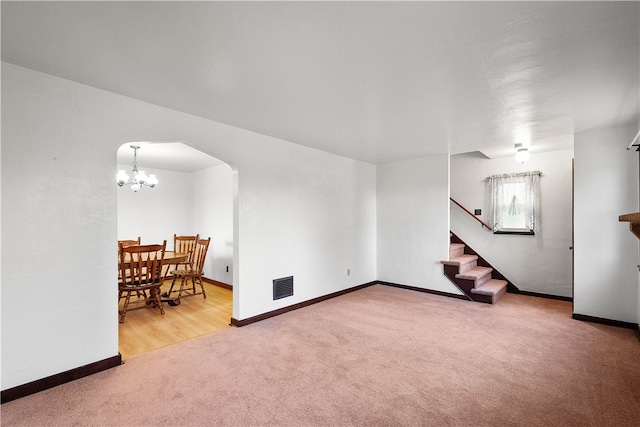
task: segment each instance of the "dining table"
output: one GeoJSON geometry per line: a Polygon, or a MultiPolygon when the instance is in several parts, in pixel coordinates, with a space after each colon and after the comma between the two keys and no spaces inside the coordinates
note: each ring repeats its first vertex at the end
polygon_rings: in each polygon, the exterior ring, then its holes
{"type": "MultiPolygon", "coordinates": [[[[188,254],[186,253],[182,253],[171,251],[165,251],[162,264],[165,266],[169,266],[178,264],[186,261],[188,254]]],[[[127,267],[130,260],[130,254],[125,253],[125,267],[127,267]]],[[[119,269],[121,269],[120,260],[118,258],[119,269]]]]}

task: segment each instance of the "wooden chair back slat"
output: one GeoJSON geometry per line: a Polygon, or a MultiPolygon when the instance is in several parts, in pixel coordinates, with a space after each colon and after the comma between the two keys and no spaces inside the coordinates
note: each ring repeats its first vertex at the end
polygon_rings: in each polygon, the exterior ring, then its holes
{"type": "Polygon", "coordinates": [[[193,263],[193,256],[196,244],[199,238],[199,234],[192,236],[185,236],[187,235],[179,236],[174,233],[174,251],[177,253],[184,253],[188,254],[186,261],[183,263],[190,265],[193,263]]]}
{"type": "Polygon", "coordinates": [[[146,284],[154,284],[161,280],[162,276],[162,262],[164,258],[166,243],[163,245],[145,245],[122,247],[121,260],[121,265],[123,269],[122,276],[130,279],[129,286],[140,286],[146,284]],[[125,261],[128,257],[128,263],[125,261]],[[126,271],[127,275],[124,275],[126,271]]]}
{"type": "Polygon", "coordinates": [[[192,269],[194,273],[201,274],[203,273],[204,265],[206,257],[210,243],[211,238],[206,239],[199,239],[197,242],[194,253],[193,265],[192,269]]]}

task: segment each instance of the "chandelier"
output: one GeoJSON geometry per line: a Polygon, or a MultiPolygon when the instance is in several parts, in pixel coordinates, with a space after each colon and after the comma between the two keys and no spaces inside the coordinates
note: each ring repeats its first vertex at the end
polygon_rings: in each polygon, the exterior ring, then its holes
{"type": "Polygon", "coordinates": [[[130,146],[134,151],[134,157],[132,173],[134,178],[130,180],[129,175],[123,170],[119,170],[117,176],[117,183],[119,187],[126,185],[130,185],[132,190],[136,192],[144,186],[147,186],[153,188],[159,182],[155,174],[150,174],[149,176],[143,171],[139,171],[137,167],[137,152],[140,147],[135,145],[130,146]]]}

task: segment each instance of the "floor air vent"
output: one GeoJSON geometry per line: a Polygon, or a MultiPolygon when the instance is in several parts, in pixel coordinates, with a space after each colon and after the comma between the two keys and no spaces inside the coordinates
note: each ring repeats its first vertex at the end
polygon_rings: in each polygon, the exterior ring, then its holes
{"type": "Polygon", "coordinates": [[[284,298],[293,295],[293,276],[283,278],[275,279],[273,281],[273,300],[284,298]]]}

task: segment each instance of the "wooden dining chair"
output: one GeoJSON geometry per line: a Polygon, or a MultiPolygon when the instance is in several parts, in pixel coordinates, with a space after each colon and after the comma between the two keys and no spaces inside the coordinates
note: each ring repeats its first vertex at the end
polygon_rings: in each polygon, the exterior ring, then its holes
{"type": "Polygon", "coordinates": [[[160,288],[163,282],[162,270],[166,244],[166,239],[163,244],[123,246],[119,244],[119,264],[121,280],[119,284],[119,301],[124,298],[123,308],[119,311],[120,323],[123,323],[127,311],[152,305],[158,308],[163,316],[164,314],[160,293],[160,288]],[[137,297],[136,303],[139,303],[140,307],[130,308],[132,293],[137,297]],[[140,298],[140,294],[145,295],[148,290],[148,297],[140,298]]]}
{"type": "Polygon", "coordinates": [[[204,288],[202,279],[203,275],[204,265],[211,239],[198,239],[195,246],[192,265],[177,269],[172,272],[172,282],[169,290],[166,294],[170,297],[172,293],[178,293],[177,297],[172,303],[176,305],[179,304],[182,297],[192,296],[202,294],[206,300],[206,292],[204,288]],[[179,278],[180,280],[180,288],[174,291],[174,286],[179,278]],[[191,288],[185,290],[185,284],[191,278],[191,288]],[[200,293],[196,289],[196,283],[200,284],[200,293]]]}
{"type": "MultiPolygon", "coordinates": [[[[120,253],[121,247],[125,247],[139,245],[141,244],[141,238],[137,236],[137,239],[130,239],[118,240],[118,260],[120,257],[120,253]]],[[[121,280],[121,272],[119,267],[118,269],[118,281],[120,284],[121,280]]],[[[146,298],[146,293],[143,292],[139,292],[138,295],[144,295],[146,298]]]]}
{"type": "Polygon", "coordinates": [[[140,245],[141,243],[141,239],[139,236],[137,239],[123,240],[118,240],[118,246],[119,248],[122,243],[122,246],[129,246],[140,245]]]}
{"type": "MultiPolygon", "coordinates": [[[[193,263],[193,255],[196,243],[199,238],[199,233],[194,236],[174,234],[174,253],[187,254],[183,261],[167,264],[165,268],[164,275],[165,279],[170,278],[171,272],[181,268],[190,268],[193,263]]],[[[162,295],[166,297],[166,294],[162,295]]]]}
{"type": "Polygon", "coordinates": [[[199,233],[194,236],[188,236],[184,235],[180,236],[174,234],[174,251],[177,253],[183,253],[188,254],[187,259],[176,265],[189,265],[189,266],[193,264],[193,255],[195,248],[197,242],[199,238],[199,233]]]}

